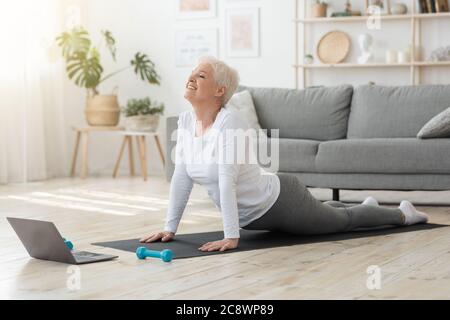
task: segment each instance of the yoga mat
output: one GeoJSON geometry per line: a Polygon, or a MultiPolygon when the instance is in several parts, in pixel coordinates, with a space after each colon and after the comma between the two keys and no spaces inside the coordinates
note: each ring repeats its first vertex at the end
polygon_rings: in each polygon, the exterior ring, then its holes
{"type": "Polygon", "coordinates": [[[237,252],[278,247],[324,242],[338,241],[400,233],[432,229],[444,227],[449,227],[449,225],[433,224],[418,224],[413,226],[401,227],[392,227],[375,230],[356,231],[324,235],[294,235],[286,233],[273,232],[269,231],[240,230],[240,239],[238,248],[221,252],[216,251],[212,252],[204,252],[197,250],[202,244],[223,239],[223,231],[189,234],[177,234],[173,240],[169,242],[155,242],[146,244],[140,243],[138,239],[119,240],[115,241],[93,243],[93,245],[106,247],[131,252],[135,252],[137,247],[144,246],[152,250],[160,251],[166,249],[171,249],[174,255],[173,259],[178,259],[237,252]]]}

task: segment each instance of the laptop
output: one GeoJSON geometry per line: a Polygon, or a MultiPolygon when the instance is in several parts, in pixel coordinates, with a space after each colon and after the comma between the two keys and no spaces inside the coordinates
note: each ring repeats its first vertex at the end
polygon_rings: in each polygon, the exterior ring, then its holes
{"type": "Polygon", "coordinates": [[[111,260],[118,257],[113,255],[99,254],[89,252],[70,250],[54,224],[51,222],[27,219],[7,217],[7,219],[31,257],[38,259],[48,260],[53,261],[71,264],[83,264],[111,260]]]}

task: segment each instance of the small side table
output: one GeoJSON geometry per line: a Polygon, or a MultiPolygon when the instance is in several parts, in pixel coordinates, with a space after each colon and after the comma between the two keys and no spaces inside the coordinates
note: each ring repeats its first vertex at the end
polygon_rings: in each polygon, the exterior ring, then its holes
{"type": "Polygon", "coordinates": [[[89,134],[92,132],[102,132],[121,131],[125,129],[123,127],[113,126],[89,126],[87,127],[72,127],[76,134],[76,138],[74,148],[71,167],[71,177],[74,177],[76,173],[76,165],[78,152],[81,140],[82,140],[82,152],[81,167],[80,176],[83,180],[87,176],[88,156],[88,150],[89,134]]]}
{"type": "Polygon", "coordinates": [[[128,145],[129,159],[130,173],[133,177],[135,174],[133,151],[133,142],[132,144],[133,137],[135,137],[140,160],[141,167],[141,171],[144,181],[148,180],[147,179],[146,138],[148,136],[153,136],[162,162],[163,166],[165,166],[165,160],[163,152],[161,146],[159,137],[159,133],[155,132],[143,132],[125,131],[121,131],[118,133],[124,136],[123,140],[118,157],[114,169],[112,177],[116,178],[122,157],[126,146],[128,145]]]}

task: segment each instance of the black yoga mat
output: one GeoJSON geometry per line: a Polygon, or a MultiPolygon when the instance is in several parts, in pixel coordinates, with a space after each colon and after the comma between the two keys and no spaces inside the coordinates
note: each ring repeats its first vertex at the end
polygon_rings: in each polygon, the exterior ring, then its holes
{"type": "Polygon", "coordinates": [[[240,230],[240,239],[238,248],[221,252],[204,252],[197,250],[202,244],[223,239],[223,232],[219,231],[202,233],[188,234],[177,234],[172,242],[155,242],[147,244],[140,243],[138,239],[133,239],[94,243],[93,245],[106,247],[131,252],[135,252],[137,247],[144,246],[152,250],[160,251],[166,249],[170,249],[173,251],[174,259],[189,258],[194,257],[262,249],[322,242],[339,241],[360,238],[415,231],[433,229],[443,227],[448,227],[448,225],[432,224],[420,224],[416,225],[403,227],[392,227],[375,230],[356,231],[324,235],[295,235],[268,231],[240,230]]]}

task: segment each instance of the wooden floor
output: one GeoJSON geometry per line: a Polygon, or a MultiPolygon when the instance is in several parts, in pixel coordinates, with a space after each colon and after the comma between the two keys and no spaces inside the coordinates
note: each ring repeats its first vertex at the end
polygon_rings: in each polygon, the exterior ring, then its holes
{"type": "MultiPolygon", "coordinates": [[[[308,244],[287,247],[177,260],[167,263],[152,259],[144,261],[136,259],[135,254],[89,245],[93,242],[137,237],[160,230],[163,225],[168,199],[169,184],[161,177],[150,177],[146,183],[139,178],[122,178],[114,180],[109,178],[61,179],[23,185],[0,186],[0,299],[242,299],[390,299],[407,298],[450,299],[450,227],[331,242],[308,244]],[[103,253],[117,254],[121,257],[115,261],[80,266],[81,286],[77,291],[66,284],[75,271],[64,264],[35,260],[29,257],[6,220],[7,216],[31,218],[53,221],[64,236],[72,240],[79,249],[103,253]],[[381,289],[370,290],[367,286],[367,267],[377,265],[381,273],[381,289]]],[[[432,223],[450,224],[450,192],[430,192],[342,191],[342,200],[361,201],[368,195],[375,195],[376,199],[397,204],[402,198],[425,203],[420,209],[430,214],[432,223]]],[[[221,230],[220,214],[202,189],[196,185],[178,233],[188,233],[221,230]]],[[[312,189],[313,194],[323,200],[330,200],[331,190],[312,189]]]]}

